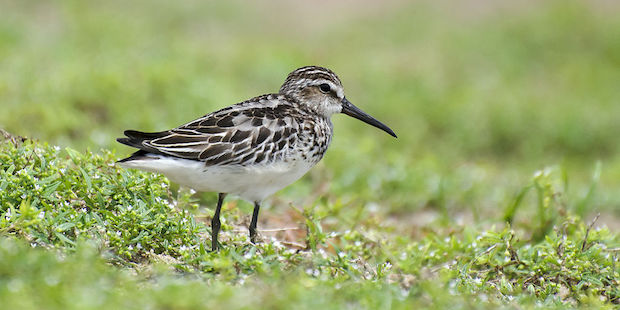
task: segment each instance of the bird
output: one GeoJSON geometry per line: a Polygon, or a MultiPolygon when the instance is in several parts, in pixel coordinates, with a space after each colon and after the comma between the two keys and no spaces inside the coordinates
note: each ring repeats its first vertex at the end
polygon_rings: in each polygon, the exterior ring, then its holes
{"type": "Polygon", "coordinates": [[[219,249],[218,235],[221,227],[220,212],[224,199],[230,194],[255,204],[249,228],[250,243],[256,244],[258,215],[262,201],[276,192],[299,179],[322,159],[332,139],[333,131],[332,114],[343,113],[382,130],[395,138],[397,137],[393,130],[351,103],[345,96],[341,80],[332,70],[318,66],[304,66],[293,71],[288,75],[277,93],[266,94],[220,109],[173,129],[156,132],[144,132],[133,130],[124,131],[125,137],[116,139],[121,143],[137,149],[132,155],[117,162],[122,168],[131,168],[163,174],[172,181],[200,192],[218,192],[217,206],[211,221],[211,250],[215,251],[219,249]]]}

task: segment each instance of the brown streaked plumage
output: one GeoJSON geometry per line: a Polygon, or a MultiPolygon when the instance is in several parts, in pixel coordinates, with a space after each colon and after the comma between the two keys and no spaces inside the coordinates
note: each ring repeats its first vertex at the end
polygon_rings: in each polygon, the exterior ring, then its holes
{"type": "Polygon", "coordinates": [[[126,137],[117,139],[121,143],[137,148],[137,152],[119,162],[121,166],[162,173],[173,181],[200,191],[213,191],[219,193],[218,204],[212,222],[212,250],[218,249],[217,237],[220,225],[219,216],[222,202],[227,194],[234,194],[255,204],[250,229],[251,242],[256,241],[256,224],[261,201],[278,190],[297,180],[322,158],[331,140],[333,128],[330,118],[334,113],[344,113],[385,131],[396,138],[394,132],[385,125],[358,109],[345,98],[341,81],[330,69],[314,66],[308,66],[297,69],[289,74],[278,93],[259,96],[214,112],[174,129],[158,132],[148,133],[131,130],[124,131],[126,137]]]}

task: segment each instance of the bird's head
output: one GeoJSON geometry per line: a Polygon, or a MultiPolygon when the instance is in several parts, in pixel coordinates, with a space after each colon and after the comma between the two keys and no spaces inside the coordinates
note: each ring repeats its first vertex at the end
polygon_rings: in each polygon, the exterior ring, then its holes
{"type": "Polygon", "coordinates": [[[341,81],[335,73],[326,68],[315,66],[306,66],[295,70],[288,75],[279,92],[296,100],[300,103],[304,104],[317,113],[329,118],[336,113],[343,113],[358,119],[366,123],[383,130],[392,136],[396,137],[395,133],[387,126],[361,110],[347,100],[344,94],[344,90],[341,81]]]}

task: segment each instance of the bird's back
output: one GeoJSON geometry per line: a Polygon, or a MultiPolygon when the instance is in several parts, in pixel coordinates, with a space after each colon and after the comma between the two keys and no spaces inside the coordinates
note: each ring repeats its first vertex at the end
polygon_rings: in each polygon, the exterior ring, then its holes
{"type": "Polygon", "coordinates": [[[304,174],[322,158],[331,140],[332,125],[329,119],[317,115],[284,95],[272,94],[257,97],[206,115],[200,118],[174,129],[160,132],[148,133],[130,130],[125,131],[126,138],[118,138],[119,142],[140,149],[131,156],[118,162],[123,166],[162,173],[175,182],[203,191],[215,191],[236,194],[249,200],[260,200],[295,181],[304,174]]]}

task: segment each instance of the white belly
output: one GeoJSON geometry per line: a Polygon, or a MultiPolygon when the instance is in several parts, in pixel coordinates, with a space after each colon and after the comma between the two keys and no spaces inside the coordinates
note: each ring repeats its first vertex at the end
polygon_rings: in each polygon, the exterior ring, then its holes
{"type": "Polygon", "coordinates": [[[173,182],[204,192],[215,192],[232,194],[251,202],[261,201],[281,189],[296,181],[314,166],[314,163],[299,160],[288,163],[283,162],[252,166],[214,166],[208,167],[202,162],[150,154],[148,158],[119,163],[122,167],[139,169],[163,174],[173,182]]]}

